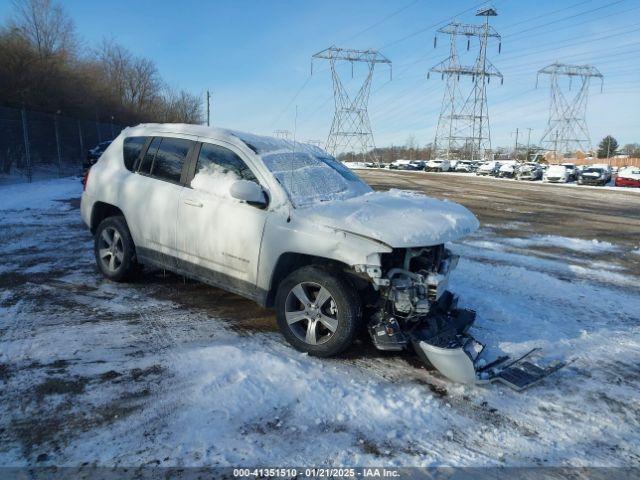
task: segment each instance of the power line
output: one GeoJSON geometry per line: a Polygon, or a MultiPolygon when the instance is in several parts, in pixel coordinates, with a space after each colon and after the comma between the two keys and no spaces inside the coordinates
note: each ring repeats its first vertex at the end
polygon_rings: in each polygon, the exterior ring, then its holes
{"type": "Polygon", "coordinates": [[[270,126],[272,127],[275,125],[291,106],[295,101],[299,95],[304,89],[312,78],[310,74],[301,86],[296,92],[287,104],[276,117],[270,126]]]}
{"type": "Polygon", "coordinates": [[[546,22],[542,24],[530,27],[512,34],[506,35],[505,34],[504,39],[522,35],[524,33],[534,30],[538,30],[543,27],[547,27],[551,25],[578,17],[586,14],[591,13],[602,10],[621,3],[627,0],[616,0],[596,8],[575,14],[555,20],[550,22],[546,22]]]}
{"type": "Polygon", "coordinates": [[[420,1],[421,0],[414,0],[395,11],[388,15],[387,15],[380,20],[369,26],[365,28],[348,38],[342,41],[341,43],[346,43],[371,30],[380,25],[389,19],[401,13],[406,10],[420,1]]]}
{"type": "Polygon", "coordinates": [[[584,0],[563,8],[525,19],[521,21],[509,24],[509,26],[504,30],[509,31],[514,27],[522,24],[529,23],[534,20],[536,20],[540,18],[544,18],[566,10],[572,9],[583,4],[592,2],[594,0],[584,0]]]}
{"type": "Polygon", "coordinates": [[[491,1],[483,1],[448,18],[423,28],[422,28],[396,40],[379,47],[381,49],[385,49],[390,46],[395,45],[415,36],[425,32],[433,29],[451,20],[451,19],[477,9],[490,2],[491,1]]]}

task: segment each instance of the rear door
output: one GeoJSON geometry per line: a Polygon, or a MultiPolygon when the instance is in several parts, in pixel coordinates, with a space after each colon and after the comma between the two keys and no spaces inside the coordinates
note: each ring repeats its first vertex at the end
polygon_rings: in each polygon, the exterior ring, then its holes
{"type": "Polygon", "coordinates": [[[173,265],[176,255],[176,224],[179,204],[186,172],[186,162],[196,142],[185,138],[167,137],[153,137],[145,154],[139,161],[136,170],[135,181],[129,185],[131,201],[130,210],[127,216],[128,221],[136,231],[136,244],[139,255],[160,261],[169,267],[173,265]]]}
{"type": "Polygon", "coordinates": [[[193,159],[192,178],[186,182],[178,208],[177,245],[180,257],[200,272],[200,276],[229,290],[246,295],[255,287],[261,242],[267,211],[232,198],[229,192],[231,184],[241,179],[259,183],[257,177],[242,157],[242,153],[230,144],[220,142],[216,143],[202,143],[193,159]]]}

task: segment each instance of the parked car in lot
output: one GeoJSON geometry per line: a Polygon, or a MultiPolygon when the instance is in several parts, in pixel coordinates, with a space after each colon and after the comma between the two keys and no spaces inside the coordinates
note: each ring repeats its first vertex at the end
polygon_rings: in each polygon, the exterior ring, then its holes
{"type": "Polygon", "coordinates": [[[543,175],[543,170],[539,164],[535,163],[525,163],[520,165],[517,171],[516,178],[519,180],[531,180],[529,181],[537,180],[541,180],[543,175]]]}
{"type": "Polygon", "coordinates": [[[96,162],[112,142],[113,141],[109,140],[100,143],[94,147],[88,150],[86,157],[82,164],[83,170],[84,171],[88,170],[91,166],[95,164],[96,162]]]}
{"type": "Polygon", "coordinates": [[[578,179],[578,184],[583,185],[596,185],[603,186],[607,184],[611,179],[611,175],[607,169],[600,166],[591,166],[583,169],[578,179]]]}
{"type": "Polygon", "coordinates": [[[517,172],[518,167],[518,163],[514,160],[512,161],[508,161],[502,162],[498,171],[498,176],[502,178],[514,178],[517,172]]]}
{"type": "Polygon", "coordinates": [[[398,159],[389,164],[389,169],[406,170],[408,165],[410,164],[410,160],[398,159]]]}
{"type": "Polygon", "coordinates": [[[428,172],[448,172],[451,168],[451,164],[449,160],[445,159],[436,159],[432,160],[428,160],[426,164],[424,170],[428,172]]]}
{"type": "Polygon", "coordinates": [[[459,160],[456,164],[454,171],[459,172],[469,173],[473,171],[474,171],[474,164],[475,163],[470,160],[459,160]]]}
{"type": "Polygon", "coordinates": [[[568,175],[568,181],[570,182],[575,181],[577,180],[578,172],[576,165],[572,163],[562,163],[564,164],[560,164],[565,167],[567,171],[568,175]]]}
{"type": "Polygon", "coordinates": [[[419,171],[424,170],[426,164],[427,163],[421,160],[411,160],[405,169],[419,171]]]}
{"type": "MultiPolygon", "coordinates": [[[[278,325],[285,338],[297,349],[318,356],[332,356],[349,347],[366,320],[376,347],[403,349],[396,312],[442,315],[453,305],[453,295],[445,289],[457,259],[444,245],[476,230],[479,225],[474,215],[461,205],[411,192],[375,192],[354,173],[318,147],[250,134],[195,125],[153,124],[124,129],[88,173],[81,202],[81,217],[93,234],[96,264],[105,277],[118,282],[134,277],[142,265],[166,269],[233,292],[275,309],[278,325]]],[[[473,320],[468,312],[465,325],[473,320]]]]}
{"type": "Polygon", "coordinates": [[[613,169],[610,165],[606,164],[593,164],[592,167],[603,169],[607,178],[607,181],[610,181],[613,175],[613,169]]]}
{"type": "Polygon", "coordinates": [[[497,161],[489,161],[481,164],[477,170],[475,175],[484,176],[497,176],[500,168],[501,167],[501,163],[497,161]]]}
{"type": "Polygon", "coordinates": [[[615,185],[621,187],[636,187],[640,188],[640,167],[624,167],[619,169],[615,181],[615,185]]]}
{"type": "Polygon", "coordinates": [[[565,166],[561,165],[550,165],[544,173],[543,177],[543,181],[553,183],[568,183],[570,176],[569,172],[565,166]]]}

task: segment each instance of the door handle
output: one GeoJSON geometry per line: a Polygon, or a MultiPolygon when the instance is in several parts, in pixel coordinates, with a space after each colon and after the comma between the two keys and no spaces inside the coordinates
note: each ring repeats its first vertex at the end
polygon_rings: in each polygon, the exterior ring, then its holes
{"type": "Polygon", "coordinates": [[[204,205],[200,202],[196,200],[190,199],[185,199],[184,202],[184,204],[200,208],[204,205]]]}

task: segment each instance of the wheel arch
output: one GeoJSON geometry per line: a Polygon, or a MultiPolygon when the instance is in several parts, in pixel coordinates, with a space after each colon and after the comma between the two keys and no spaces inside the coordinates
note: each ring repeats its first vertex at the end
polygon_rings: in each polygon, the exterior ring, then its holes
{"type": "MultiPolygon", "coordinates": [[[[94,234],[99,224],[105,219],[112,216],[124,216],[124,212],[114,205],[104,202],[99,201],[94,203],[91,213],[90,226],[90,230],[92,234],[94,234]]],[[[125,220],[126,223],[126,217],[125,220]]]]}
{"type": "Polygon", "coordinates": [[[356,281],[362,281],[351,268],[348,264],[334,259],[295,252],[285,252],[281,254],[276,263],[271,276],[270,285],[266,297],[265,306],[270,307],[274,306],[276,294],[280,283],[291,273],[305,266],[317,266],[330,271],[340,276],[348,281],[355,287],[356,281]]]}

